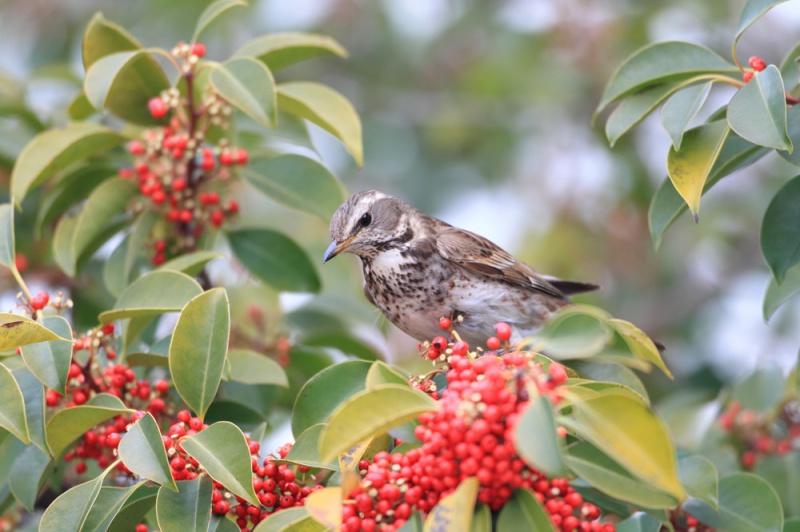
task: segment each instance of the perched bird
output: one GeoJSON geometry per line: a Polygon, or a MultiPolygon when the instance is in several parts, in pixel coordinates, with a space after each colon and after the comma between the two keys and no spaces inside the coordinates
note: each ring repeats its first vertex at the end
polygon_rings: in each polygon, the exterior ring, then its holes
{"type": "Polygon", "coordinates": [[[357,255],[362,263],[365,296],[396,326],[421,342],[441,334],[438,324],[440,317],[463,319],[456,327],[461,338],[473,345],[479,345],[494,334],[494,324],[502,320],[512,327],[512,342],[530,336],[559,309],[570,304],[569,295],[598,289],[597,285],[560,279],[540,274],[485,238],[426,215],[398,198],[370,189],[354,194],[341,205],[332,217],[330,228],[331,243],[323,257],[324,263],[345,251],[357,255]]]}

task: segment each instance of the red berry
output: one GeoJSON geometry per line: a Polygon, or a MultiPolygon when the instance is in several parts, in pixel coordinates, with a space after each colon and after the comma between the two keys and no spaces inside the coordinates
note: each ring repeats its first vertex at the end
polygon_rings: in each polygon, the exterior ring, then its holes
{"type": "Polygon", "coordinates": [[[152,116],[157,119],[163,118],[168,113],[168,108],[165,102],[159,97],[153,97],[148,102],[148,108],[152,116]]]}
{"type": "Polygon", "coordinates": [[[234,200],[230,200],[228,204],[228,211],[233,214],[238,212],[239,210],[239,203],[234,200]]]}
{"type": "Polygon", "coordinates": [[[560,384],[566,381],[568,377],[567,371],[563,366],[559,364],[554,362],[549,367],[548,371],[552,379],[555,384],[560,384]]]}
{"type": "Polygon", "coordinates": [[[227,514],[230,509],[230,506],[228,502],[224,500],[221,500],[214,505],[214,513],[222,515],[227,514]]]}
{"type": "Polygon", "coordinates": [[[487,348],[490,350],[496,350],[500,348],[501,347],[501,343],[498,337],[493,336],[493,337],[488,338],[486,342],[487,348]]]}
{"type": "Polygon", "coordinates": [[[453,346],[452,350],[453,354],[462,356],[467,354],[469,350],[469,346],[467,342],[461,341],[457,341],[453,346]]]}
{"type": "Polygon", "coordinates": [[[202,57],[204,56],[206,52],[206,48],[204,44],[202,43],[197,42],[192,45],[190,50],[192,55],[194,55],[198,57],[202,57]]]}
{"type": "Polygon", "coordinates": [[[236,153],[236,160],[237,164],[242,165],[247,164],[248,160],[248,155],[247,151],[243,148],[238,148],[238,149],[236,153]]]}
{"type": "Polygon", "coordinates": [[[41,310],[46,307],[49,302],[50,298],[48,292],[40,291],[35,295],[31,298],[30,303],[32,310],[41,310]]]}
{"type": "Polygon", "coordinates": [[[148,409],[151,413],[156,414],[163,412],[165,405],[164,400],[158,397],[154,397],[150,402],[148,406],[148,409]]]}
{"type": "Polygon", "coordinates": [[[87,400],[88,398],[86,394],[86,393],[81,390],[79,390],[73,393],[73,401],[76,405],[80,405],[84,404],[87,400]]]}
{"type": "Polygon", "coordinates": [[[442,351],[446,349],[449,343],[445,337],[441,336],[436,336],[431,342],[431,346],[438,351],[442,351]]]}
{"type": "Polygon", "coordinates": [[[194,213],[190,210],[189,209],[185,209],[180,212],[180,218],[179,216],[180,221],[186,223],[190,222],[193,218],[194,217],[194,213]]]}
{"type": "Polygon", "coordinates": [[[452,323],[450,319],[445,317],[441,317],[439,321],[439,327],[444,330],[449,330],[452,324],[452,323]]]}
{"type": "Polygon", "coordinates": [[[161,379],[155,383],[154,387],[158,393],[162,395],[166,395],[168,393],[169,389],[169,383],[166,379],[161,379]]]}
{"type": "Polygon", "coordinates": [[[182,178],[178,178],[180,179],[175,179],[172,183],[172,189],[176,191],[182,191],[186,189],[188,184],[186,180],[182,178]]]}
{"type": "Polygon", "coordinates": [[[158,205],[163,203],[166,199],[166,193],[162,190],[157,190],[152,193],[151,198],[152,202],[158,205]]]}
{"type": "Polygon", "coordinates": [[[175,456],[170,462],[170,466],[173,470],[178,471],[185,469],[186,465],[185,459],[180,456],[175,456]]]}
{"type": "Polygon", "coordinates": [[[153,265],[158,266],[164,263],[166,259],[165,255],[162,253],[157,253],[152,257],[151,261],[153,265]]]}
{"type": "Polygon", "coordinates": [[[138,524],[135,529],[135,532],[148,532],[149,529],[147,525],[143,523],[139,524],[138,524]]]}
{"type": "Polygon", "coordinates": [[[248,446],[251,454],[258,454],[258,453],[260,449],[260,445],[258,441],[252,441],[248,442],[248,446]]]}
{"type": "Polygon", "coordinates": [[[25,254],[21,253],[17,253],[15,257],[15,267],[19,273],[23,273],[27,270],[29,263],[27,258],[25,254]]]}
{"type": "Polygon", "coordinates": [[[743,73],[743,79],[746,84],[748,82],[752,80],[754,74],[751,71],[747,71],[743,73]]]}
{"type": "Polygon", "coordinates": [[[120,434],[115,432],[108,435],[107,435],[106,439],[106,443],[111,449],[116,448],[119,444],[121,440],[121,438],[120,434]]]}
{"type": "Polygon", "coordinates": [[[82,374],[82,371],[79,365],[73,362],[70,366],[68,373],[68,378],[75,378],[82,374]]]}
{"type": "Polygon", "coordinates": [[[497,336],[499,340],[504,341],[509,341],[511,337],[512,332],[511,328],[509,324],[504,322],[498,322],[495,326],[495,331],[497,336]]]}
{"type": "Polygon", "coordinates": [[[54,390],[48,390],[45,395],[46,403],[47,405],[52,407],[57,405],[61,397],[60,393],[54,390]]]}
{"type": "Polygon", "coordinates": [[[431,347],[427,350],[426,354],[429,359],[434,360],[438,358],[440,354],[440,351],[433,347],[431,347]]]}
{"type": "Polygon", "coordinates": [[[754,56],[749,59],[749,63],[750,67],[757,71],[762,71],[766,68],[766,64],[764,60],[757,56],[754,56]]]}
{"type": "Polygon", "coordinates": [[[202,430],[203,423],[201,419],[196,417],[192,417],[189,422],[189,427],[193,430],[198,431],[202,430]]]}
{"type": "Polygon", "coordinates": [[[138,140],[134,140],[129,143],[128,148],[129,152],[133,155],[141,155],[145,153],[145,149],[143,143],[138,140]]]}
{"type": "Polygon", "coordinates": [[[102,332],[107,335],[111,335],[115,332],[115,327],[114,323],[108,323],[102,328],[102,332]]]}
{"type": "Polygon", "coordinates": [[[87,467],[85,462],[77,462],[75,468],[77,475],[81,475],[86,472],[87,468],[87,467]]]}
{"type": "Polygon", "coordinates": [[[221,226],[224,220],[224,213],[218,209],[211,212],[210,217],[211,224],[217,227],[221,226]]]}
{"type": "Polygon", "coordinates": [[[184,409],[184,410],[179,411],[176,416],[178,420],[179,421],[183,423],[189,423],[191,419],[191,414],[188,410],[184,409]]]}
{"type": "Polygon", "coordinates": [[[116,359],[116,352],[112,350],[108,350],[107,348],[106,353],[106,355],[108,360],[112,360],[116,359]]]}
{"type": "Polygon", "coordinates": [[[234,164],[235,159],[233,153],[228,150],[224,150],[220,155],[220,164],[227,166],[234,164]]]}

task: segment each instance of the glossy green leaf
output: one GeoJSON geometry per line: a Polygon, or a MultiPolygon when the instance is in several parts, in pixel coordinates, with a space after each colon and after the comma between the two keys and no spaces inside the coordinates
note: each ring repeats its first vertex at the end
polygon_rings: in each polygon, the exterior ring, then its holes
{"type": "Polygon", "coordinates": [[[800,176],[796,176],[786,183],[775,195],[766,209],[761,229],[761,245],[762,253],[777,282],[782,283],[789,269],[800,262],[800,176]]]}
{"type": "Polygon", "coordinates": [[[231,349],[228,353],[228,359],[231,365],[230,376],[230,380],[236,381],[248,384],[267,384],[285,387],[289,386],[285,371],[279,364],[267,356],[250,350],[242,349],[231,349]]]}
{"type": "Polygon", "coordinates": [[[732,400],[738,401],[743,409],[753,410],[763,413],[772,412],[783,398],[783,392],[785,387],[786,379],[782,370],[775,361],[765,361],[745,379],[734,386],[731,396],[732,400]]]}
{"type": "Polygon", "coordinates": [[[241,529],[230,519],[225,516],[212,515],[208,528],[208,532],[240,532],[241,529]]]}
{"type": "Polygon", "coordinates": [[[618,68],[609,81],[595,113],[601,112],[606,106],[620,98],[656,84],[682,80],[704,74],[738,74],[737,68],[709,49],[692,43],[675,41],[668,41],[648,45],[634,53],[618,68]]]}
{"type": "Polygon", "coordinates": [[[156,501],[156,515],[160,532],[183,532],[189,530],[206,531],[209,526],[211,515],[211,507],[212,483],[206,478],[201,477],[193,480],[177,482],[177,491],[173,491],[166,486],[160,486],[156,501]]]}
{"type": "Polygon", "coordinates": [[[433,532],[467,530],[471,525],[479,484],[477,477],[471,477],[460,482],[456,490],[444,497],[432,508],[425,521],[422,532],[433,532]]]}
{"type": "Polygon", "coordinates": [[[600,491],[618,499],[646,508],[674,508],[681,500],[639,479],[606,454],[586,441],[568,446],[564,460],[574,473],[600,491]]]}
{"type": "Polygon", "coordinates": [[[169,366],[174,385],[183,400],[202,419],[214,398],[220,382],[227,352],[230,333],[230,311],[228,297],[224,288],[214,288],[192,299],[183,309],[174,330],[169,350],[169,366]]]}
{"type": "Polygon", "coordinates": [[[6,351],[17,347],[40,342],[46,342],[63,339],[39,323],[27,317],[15,314],[5,313],[0,313],[0,351],[6,351]]]}
{"type": "Polygon", "coordinates": [[[786,1],[787,0],[747,0],[741,12],[734,41],[734,51],[737,42],[744,31],[771,8],[786,1]]]}
{"type": "MultiPolygon", "coordinates": [[[[753,163],[768,153],[769,149],[754,145],[732,132],[729,133],[706,181],[703,188],[703,194],[722,178],[753,163]]],[[[667,178],[662,183],[652,198],[648,214],[650,231],[656,250],[660,245],[663,235],[666,230],[688,207],[676,190],[671,180],[667,178]]]]}
{"type": "Polygon", "coordinates": [[[365,389],[365,380],[371,366],[369,362],[358,360],[350,360],[328,367],[317,373],[305,383],[296,398],[291,419],[292,433],[297,437],[313,425],[325,422],[333,411],[348,398],[365,389]]]}
{"type": "Polygon", "coordinates": [[[613,327],[622,337],[630,350],[634,356],[651,363],[663,371],[668,377],[672,378],[672,375],[664,362],[658,349],[653,341],[646,334],[631,323],[620,319],[609,319],[607,323],[613,327]]]}
{"type": "Polygon", "coordinates": [[[779,285],[772,276],[770,282],[765,295],[763,305],[763,312],[764,320],[768,321],[781,305],[800,292],[800,265],[795,265],[787,270],[783,280],[779,285]]]}
{"type": "Polygon", "coordinates": [[[718,508],[719,499],[718,478],[718,473],[716,468],[711,461],[704,457],[699,455],[692,455],[680,459],[678,463],[679,474],[681,482],[689,496],[702,501],[706,503],[715,509],[718,508]]]}
{"type": "Polygon", "coordinates": [[[169,312],[179,312],[191,299],[204,292],[199,284],[189,276],[182,273],[168,270],[150,272],[138,279],[127,288],[120,297],[112,310],[101,313],[99,317],[103,324],[120,319],[136,317],[148,317],[169,312]]]}
{"type": "Polygon", "coordinates": [[[99,494],[108,469],[95,478],[73,487],[59,495],[46,509],[39,523],[39,532],[77,530],[82,530],[87,520],[89,514],[99,494]]]}
{"type": "Polygon", "coordinates": [[[784,523],[783,532],[800,532],[800,516],[795,518],[787,519],[784,523]]]}
{"type": "Polygon", "coordinates": [[[14,226],[14,216],[13,207],[10,203],[0,204],[0,265],[10,268],[15,267],[15,249],[14,226]]]}
{"type": "Polygon", "coordinates": [[[635,514],[620,522],[615,525],[616,532],[658,532],[662,529],[660,521],[649,515],[643,512],[636,512],[635,514]]]}
{"type": "Polygon", "coordinates": [[[197,275],[205,266],[209,262],[217,258],[225,256],[218,252],[202,250],[180,255],[170,260],[160,266],[158,270],[172,270],[182,272],[190,276],[197,275]]]}
{"type": "Polygon", "coordinates": [[[119,297],[130,283],[137,269],[138,264],[143,260],[148,241],[151,237],[151,232],[159,217],[155,212],[144,212],[137,219],[131,231],[119,245],[113,251],[104,265],[103,272],[103,280],[106,287],[113,296],[119,297]]]}
{"type": "Polygon", "coordinates": [[[4,428],[24,443],[26,444],[30,443],[30,438],[26,418],[26,413],[24,399],[22,392],[17,382],[14,378],[10,370],[4,365],[0,363],[0,406],[0,427],[4,428]]]}
{"type": "Polygon", "coordinates": [[[755,144],[776,149],[792,152],[793,146],[787,132],[787,111],[783,81],[777,67],[770,65],[762,72],[756,72],[751,81],[746,84],[732,97],[727,110],[727,118],[730,128],[743,138],[755,144]]]}
{"type": "Polygon", "coordinates": [[[609,316],[602,310],[584,305],[572,305],[561,310],[554,318],[550,319],[534,339],[533,350],[544,352],[547,356],[557,360],[564,359],[578,359],[590,357],[601,351],[612,338],[612,331],[607,322],[609,316]]]}
{"type": "Polygon", "coordinates": [[[139,42],[122,27],[105,19],[102,14],[98,12],[91,19],[84,33],[82,44],[83,69],[87,70],[99,59],[113,53],[141,49],[139,42]]]}
{"type": "Polygon", "coordinates": [[[747,473],[732,473],[721,478],[719,482],[719,512],[703,502],[695,499],[690,499],[684,503],[684,509],[703,523],[711,527],[728,532],[781,532],[783,524],[783,513],[778,496],[772,486],[758,476],[747,473]]]}
{"type": "Polygon", "coordinates": [[[67,449],[90,428],[119,414],[131,412],[132,410],[126,407],[121,400],[110,394],[102,393],[91,398],[83,405],[61,410],[55,413],[48,421],[46,425],[47,442],[54,458],[58,460],[67,449]]]}
{"type": "Polygon", "coordinates": [[[21,455],[14,459],[9,478],[9,487],[14,496],[29,512],[33,512],[35,503],[45,480],[53,470],[52,459],[40,449],[33,445],[28,445],[21,455]]]}
{"type": "Polygon", "coordinates": [[[114,517],[108,529],[108,532],[128,532],[133,529],[137,524],[141,523],[145,516],[155,506],[158,491],[161,486],[150,486],[146,484],[139,484],[137,488],[127,499],[121,508],[114,517]]]}
{"type": "Polygon", "coordinates": [[[478,503],[475,507],[471,524],[470,525],[470,532],[492,532],[492,513],[488,506],[482,503],[478,503]]]}
{"type": "Polygon", "coordinates": [[[105,110],[126,121],[141,125],[153,125],[162,123],[162,119],[154,119],[147,109],[148,101],[171,86],[159,63],[147,51],[139,50],[113,53],[100,58],[88,68],[84,81],[83,89],[89,102],[98,110],[105,110]]]}
{"type": "Polygon", "coordinates": [[[753,473],[768,481],[780,498],[782,507],[786,516],[795,516],[800,517],[800,478],[800,451],[796,450],[782,455],[770,455],[760,456],[753,469],[753,473]]]}
{"type": "Polygon", "coordinates": [[[51,129],[39,134],[30,141],[19,155],[11,175],[11,194],[16,204],[20,205],[29,190],[70,165],[106,151],[122,143],[126,140],[123,136],[102,125],[90,122],[75,122],[62,129],[51,129]]]}
{"type": "Polygon", "coordinates": [[[116,517],[118,513],[126,503],[143,485],[143,482],[124,487],[120,487],[102,486],[81,529],[82,532],[106,532],[116,517]]]}
{"type": "Polygon", "coordinates": [[[244,173],[245,178],[253,185],[272,199],[293,209],[320,217],[327,223],[332,215],[345,198],[341,185],[329,170],[317,161],[297,154],[286,154],[254,162],[244,173]]]}
{"type": "Polygon", "coordinates": [[[320,279],[306,252],[291,239],[282,233],[266,229],[244,229],[227,233],[232,251],[238,260],[256,277],[281,291],[302,292],[318,292],[321,287],[320,279]]]}
{"type": "Polygon", "coordinates": [[[521,458],[531,466],[549,476],[562,477],[566,476],[566,470],[561,458],[561,451],[562,443],[556,431],[556,425],[553,413],[553,405],[547,397],[540,395],[533,399],[520,417],[515,430],[515,446],[521,458]]]}
{"type": "MultiPolygon", "coordinates": [[[[798,143],[800,143],[800,106],[796,105],[788,107],[787,114],[787,132],[790,141],[793,146],[798,143]]],[[[787,161],[797,166],[800,166],[800,150],[789,152],[785,150],[778,150],[777,153],[787,161]]]]}
{"type": "Polygon", "coordinates": [[[202,33],[211,23],[225,12],[235,7],[246,7],[247,3],[242,0],[216,0],[207,6],[203,11],[199,17],[192,38],[192,42],[196,42],[202,33]]]}
{"type": "Polygon", "coordinates": [[[129,429],[123,436],[118,446],[118,456],[129,470],[139,476],[153,481],[175,491],[178,489],[173,478],[159,428],[151,413],[146,413],[141,419],[131,425],[129,429]]]}
{"type": "Polygon", "coordinates": [[[278,106],[283,110],[300,117],[306,119],[328,131],[340,140],[360,168],[363,163],[362,129],[360,119],[352,104],[340,93],[327,86],[311,82],[294,82],[278,84],[278,106]]]}
{"type": "Polygon", "coordinates": [[[285,462],[290,463],[304,465],[309,467],[326,469],[338,471],[339,467],[338,461],[334,459],[324,462],[321,460],[319,452],[319,443],[325,424],[320,423],[311,426],[299,435],[285,459],[285,462]]]}
{"type": "Polygon", "coordinates": [[[49,455],[49,449],[46,442],[45,431],[45,399],[44,388],[41,383],[24,364],[12,369],[12,374],[17,382],[22,393],[25,405],[26,419],[31,443],[37,447],[43,452],[49,455]]]}
{"type": "MultiPolygon", "coordinates": [[[[794,93],[800,83],[800,66],[797,61],[800,56],[800,42],[798,42],[784,57],[779,66],[780,73],[784,81],[784,85],[788,93],[794,93]]],[[[789,117],[789,125],[792,126],[792,119],[789,117]]],[[[790,111],[797,106],[791,106],[790,111]]]]}
{"type": "Polygon", "coordinates": [[[605,127],[605,133],[610,145],[614,146],[616,141],[638,124],[667,98],[671,94],[679,88],[673,84],[663,84],[648,89],[624,99],[612,112],[607,119],[605,127]]]}
{"type": "Polygon", "coordinates": [[[69,340],[58,340],[27,345],[21,348],[22,357],[30,371],[46,386],[66,396],[66,384],[72,356],[72,332],[69,324],[61,315],[42,318],[42,324],[59,337],[69,340]]]}
{"type": "Polygon", "coordinates": [[[674,441],[677,446],[687,449],[696,450],[701,448],[705,441],[709,430],[717,424],[721,408],[719,401],[711,394],[705,391],[680,389],[659,401],[658,412],[668,424],[674,441]]]}
{"type": "Polygon", "coordinates": [[[416,418],[419,414],[436,409],[436,401],[426,394],[407,385],[387,384],[354,394],[337,407],[330,416],[320,441],[320,453],[322,460],[326,461],[356,444],[416,418]]]}
{"type": "Polygon", "coordinates": [[[644,385],[637,375],[630,369],[620,364],[612,363],[598,363],[587,361],[574,364],[574,367],[582,377],[596,381],[615,383],[621,384],[634,391],[643,397],[648,404],[650,403],[649,396],[644,385]]]}
{"type": "Polygon", "coordinates": [[[564,419],[565,424],[579,435],[592,443],[627,470],[656,489],[662,491],[680,501],[683,497],[683,490],[678,479],[675,449],[663,422],[641,402],[625,395],[608,394],[572,404],[572,417],[564,419]]]}
{"type": "Polygon", "coordinates": [[[277,107],[275,83],[272,74],[264,64],[252,58],[242,57],[229,60],[218,65],[210,74],[210,82],[215,91],[229,103],[257,122],[269,128],[275,127],[277,107]]]}
{"type": "Polygon", "coordinates": [[[548,514],[530,490],[523,488],[515,491],[513,495],[503,507],[497,517],[497,530],[525,530],[541,532],[556,532],[548,514]]]}
{"type": "Polygon", "coordinates": [[[676,190],[682,197],[697,221],[700,199],[707,180],[730,131],[726,123],[721,121],[707,124],[689,130],[685,132],[680,152],[672,148],[668,151],[667,164],[668,174],[676,190]]]}
{"type": "Polygon", "coordinates": [[[370,389],[383,384],[408,384],[409,378],[401,373],[396,369],[381,361],[375,361],[370,368],[366,378],[366,387],[370,389]]]}
{"type": "Polygon", "coordinates": [[[220,483],[233,493],[256,505],[260,504],[252,484],[252,476],[250,452],[244,434],[236,425],[226,421],[221,421],[211,425],[196,435],[186,438],[182,443],[184,450],[196,459],[208,472],[213,479],[220,483]]]}
{"type": "Polygon", "coordinates": [[[85,93],[82,91],[75,95],[68,105],[67,108],[67,116],[73,121],[81,121],[86,120],[96,113],[96,111],[86,97],[85,93]]]}
{"type": "Polygon", "coordinates": [[[250,56],[256,57],[267,65],[273,72],[290,65],[319,55],[332,54],[343,58],[347,58],[347,51],[336,41],[330,37],[318,34],[286,32],[265,35],[255,38],[244,45],[235,53],[235,57],[250,56]]]}
{"type": "Polygon", "coordinates": [[[709,81],[703,84],[690,86],[679,90],[669,98],[662,108],[660,118],[662,125],[669,135],[675,150],[680,150],[684,133],[705,102],[714,82],[709,81]]]}
{"type": "Polygon", "coordinates": [[[293,507],[274,513],[255,527],[252,532],[320,532],[327,531],[329,528],[313,520],[304,507],[293,507]]]}

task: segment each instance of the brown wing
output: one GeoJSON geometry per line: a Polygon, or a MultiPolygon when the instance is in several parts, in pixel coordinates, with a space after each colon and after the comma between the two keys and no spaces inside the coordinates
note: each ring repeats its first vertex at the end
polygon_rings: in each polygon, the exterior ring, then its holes
{"type": "Polygon", "coordinates": [[[513,256],[485,238],[470,232],[448,226],[442,227],[436,237],[436,247],[442,257],[466,269],[491,277],[504,280],[524,288],[541,292],[562,299],[566,299],[565,295],[532,268],[523,263],[516,260],[513,256]]]}

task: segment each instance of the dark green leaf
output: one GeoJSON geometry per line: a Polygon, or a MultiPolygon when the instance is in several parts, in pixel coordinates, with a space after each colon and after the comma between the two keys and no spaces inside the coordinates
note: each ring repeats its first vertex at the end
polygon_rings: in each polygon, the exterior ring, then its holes
{"type": "Polygon", "coordinates": [[[119,512],[132,495],[143,486],[143,482],[125,487],[116,487],[102,486],[81,530],[83,532],[106,532],[116,517],[119,512]]]}
{"type": "Polygon", "coordinates": [[[800,497],[796,496],[800,493],[800,455],[800,451],[796,450],[783,455],[767,455],[759,457],[754,468],[753,472],[769,482],[779,496],[785,515],[800,517],[800,497]]]}
{"type": "Polygon", "coordinates": [[[206,531],[209,526],[211,515],[211,506],[212,484],[205,476],[193,480],[177,482],[177,491],[170,490],[167,486],[163,486],[159,489],[156,501],[156,513],[159,529],[163,532],[183,532],[188,530],[199,531],[206,531]]]}
{"type": "Polygon", "coordinates": [[[46,425],[47,442],[54,457],[58,460],[63,453],[79,438],[89,429],[102,422],[119,414],[131,412],[119,399],[112,395],[103,393],[93,397],[83,405],[61,410],[54,414],[48,421],[46,425]]]}
{"type": "Polygon", "coordinates": [[[143,417],[131,426],[121,439],[118,448],[118,455],[128,469],[139,476],[153,481],[175,491],[179,490],[171,474],[171,469],[158,426],[151,413],[146,413],[143,417]]]}
{"type": "Polygon", "coordinates": [[[192,38],[192,42],[196,42],[204,30],[216,19],[229,9],[236,7],[246,7],[247,3],[242,0],[216,0],[207,6],[203,11],[199,17],[192,38]]]}
{"type": "Polygon", "coordinates": [[[703,84],[687,87],[678,91],[669,98],[662,108],[660,117],[662,125],[670,136],[675,150],[680,150],[684,132],[705,102],[714,82],[709,81],[703,84]]]}
{"type": "Polygon", "coordinates": [[[482,503],[478,503],[475,507],[472,522],[470,528],[470,532],[492,532],[492,513],[488,506],[482,503]]]}
{"type": "Polygon", "coordinates": [[[796,176],[784,185],[775,195],[766,210],[761,229],[761,249],[766,261],[778,283],[782,283],[786,274],[791,267],[800,262],[800,176],[796,176]]]}
{"type": "Polygon", "coordinates": [[[152,509],[156,502],[157,493],[160,487],[139,484],[137,489],[128,498],[113,520],[107,532],[129,532],[138,524],[143,520],[145,515],[152,509]]]}
{"type": "Polygon", "coordinates": [[[277,107],[275,83],[272,74],[264,64],[252,58],[242,57],[229,60],[217,66],[210,74],[210,82],[216,92],[229,103],[257,122],[269,128],[274,128],[276,123],[276,113],[277,107]]]}
{"type": "Polygon", "coordinates": [[[14,217],[13,206],[7,203],[5,204],[0,204],[0,264],[9,268],[16,268],[15,261],[14,217]]]}
{"type": "Polygon", "coordinates": [[[783,81],[777,67],[770,65],[762,72],[756,72],[751,81],[744,85],[732,98],[728,106],[727,119],[731,129],[743,138],[755,144],[780,150],[793,151],[793,146],[787,131],[787,109],[783,81]]]}
{"type": "MultiPolygon", "coordinates": [[[[794,105],[789,107],[787,113],[787,131],[790,141],[793,146],[797,143],[800,143],[800,106],[794,105]]],[[[778,150],[779,155],[789,162],[797,166],[800,166],[800,150],[790,152],[783,150],[778,150]]]]}
{"type": "Polygon", "coordinates": [[[71,530],[82,530],[89,514],[99,494],[108,469],[93,479],[71,488],[60,495],[46,508],[39,524],[39,530],[43,532],[54,530],[62,531],[71,530]]]}
{"type": "Polygon", "coordinates": [[[24,399],[22,392],[18,384],[10,370],[4,365],[0,363],[0,427],[4,428],[24,443],[26,444],[30,443],[30,438],[26,418],[26,413],[24,399]]]}
{"type": "Polygon", "coordinates": [[[719,497],[718,482],[718,473],[712,462],[698,454],[680,459],[678,465],[681,482],[686,490],[687,494],[708,504],[713,508],[718,508],[719,497]]]}
{"type": "Polygon", "coordinates": [[[278,363],[265,355],[252,351],[244,349],[231,349],[228,353],[228,359],[231,365],[230,380],[251,384],[270,384],[284,387],[288,387],[288,381],[284,370],[278,363]]]}
{"type": "Polygon", "coordinates": [[[22,357],[26,365],[31,371],[44,385],[57,391],[66,396],[66,386],[72,355],[72,332],[68,322],[62,316],[50,316],[42,319],[42,324],[58,336],[68,340],[59,340],[26,345],[21,348],[22,357]]]}
{"type": "Polygon", "coordinates": [[[562,441],[557,434],[552,403],[544,396],[540,395],[531,401],[529,405],[523,412],[516,427],[516,435],[514,440],[517,451],[526,463],[549,476],[565,477],[566,471],[561,456],[562,441]]]}
{"type": "Polygon", "coordinates": [[[690,514],[706,525],[727,532],[781,532],[783,524],[783,512],[776,492],[766,481],[757,476],[747,473],[732,473],[721,478],[719,484],[719,511],[715,511],[710,505],[695,499],[690,499],[684,503],[684,509],[690,514]]]}
{"type": "Polygon", "coordinates": [[[548,514],[530,490],[522,488],[515,491],[513,496],[503,507],[499,514],[497,521],[497,530],[520,531],[525,530],[541,532],[556,532],[548,514]]]}
{"type": "Polygon", "coordinates": [[[140,49],[141,46],[138,41],[120,26],[105,19],[102,14],[98,12],[91,19],[83,36],[82,49],[83,66],[86,71],[99,59],[113,53],[140,49]]]}
{"type": "Polygon", "coordinates": [[[317,216],[327,222],[345,198],[342,187],[330,171],[318,162],[303,156],[294,154],[287,154],[255,162],[243,173],[249,182],[272,199],[291,208],[317,216]]]}
{"type": "Polygon", "coordinates": [[[28,445],[21,455],[14,459],[9,478],[9,486],[14,496],[28,511],[33,512],[35,503],[45,479],[52,472],[53,467],[51,458],[34,445],[28,445]]]}
{"type": "Polygon", "coordinates": [[[638,512],[630,517],[616,524],[616,532],[658,532],[662,529],[660,521],[643,512],[638,512]]]}
{"type": "Polygon", "coordinates": [[[779,284],[775,281],[774,277],[770,277],[770,282],[765,295],[763,305],[763,312],[764,320],[768,321],[780,306],[800,291],[800,265],[795,265],[787,271],[783,281],[779,284]]]}
{"type": "Polygon", "coordinates": [[[333,54],[343,58],[347,58],[347,52],[338,42],[327,36],[308,33],[275,33],[258,37],[242,46],[235,54],[236,57],[249,56],[254,56],[265,63],[273,72],[300,61],[324,54],[333,54]]]}
{"type": "Polygon", "coordinates": [[[227,234],[234,255],[253,275],[281,291],[304,292],[318,292],[320,288],[320,279],[307,254],[290,238],[275,231],[264,229],[244,229],[231,232],[227,234]]]}
{"type": "Polygon", "coordinates": [[[22,365],[12,370],[12,373],[22,392],[25,404],[26,418],[28,429],[32,444],[33,444],[46,454],[50,452],[46,442],[45,433],[45,401],[44,388],[41,383],[26,366],[22,365]]]}
{"type": "Polygon", "coordinates": [[[168,312],[179,312],[192,298],[204,292],[199,284],[192,278],[182,273],[169,270],[151,272],[138,279],[127,288],[120,297],[112,310],[101,313],[99,317],[102,323],[107,323],[120,319],[135,317],[149,317],[168,312]]]}
{"type": "Polygon", "coordinates": [[[605,131],[609,144],[613,147],[618,139],[643,120],[648,115],[671,94],[679,88],[673,84],[663,84],[648,89],[624,99],[611,113],[606,122],[605,131]]]}

